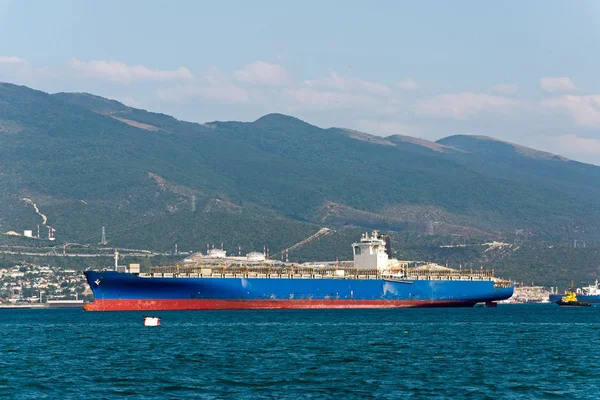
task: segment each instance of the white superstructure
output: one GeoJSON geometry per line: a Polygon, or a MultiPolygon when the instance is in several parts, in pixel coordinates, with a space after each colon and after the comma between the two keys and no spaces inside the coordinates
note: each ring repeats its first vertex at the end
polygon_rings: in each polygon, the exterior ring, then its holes
{"type": "Polygon", "coordinates": [[[209,258],[226,258],[226,251],[222,249],[217,249],[213,248],[213,249],[208,250],[206,257],[209,258]]]}
{"type": "Polygon", "coordinates": [[[361,236],[360,242],[353,243],[354,266],[356,269],[367,270],[371,270],[376,269],[380,271],[387,271],[389,266],[389,258],[386,249],[386,241],[378,235],[378,232],[374,230],[370,237],[368,232],[361,236]]]}
{"type": "Polygon", "coordinates": [[[597,279],[594,284],[586,287],[578,288],[576,291],[577,294],[584,295],[590,295],[595,296],[600,295],[600,287],[599,282],[597,279]]]}
{"type": "Polygon", "coordinates": [[[254,262],[266,261],[265,260],[266,258],[264,253],[258,252],[251,252],[246,255],[246,257],[247,261],[254,262]]]}

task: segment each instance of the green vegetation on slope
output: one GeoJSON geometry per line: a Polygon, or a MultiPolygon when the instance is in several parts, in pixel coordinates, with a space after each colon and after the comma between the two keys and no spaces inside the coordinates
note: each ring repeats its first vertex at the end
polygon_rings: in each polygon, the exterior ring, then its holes
{"type": "Polygon", "coordinates": [[[113,245],[168,250],[177,242],[181,248],[202,250],[206,243],[226,243],[230,248],[259,249],[266,243],[272,250],[288,247],[328,224],[338,232],[295,252],[297,259],[332,257],[347,251],[353,224],[361,228],[380,227],[424,235],[442,229],[444,234],[549,243],[569,244],[573,239],[586,240],[589,246],[600,242],[600,169],[485,138],[457,136],[438,141],[446,147],[427,146],[398,137],[377,138],[336,128],[322,129],[289,116],[271,114],[249,123],[234,122],[188,123],[166,115],[134,109],[114,101],[87,94],[62,93],[53,95],[9,84],[0,85],[0,231],[34,229],[41,220],[22,198],[31,198],[48,218],[60,242],[98,243],[101,227],[105,226],[113,245]]]}

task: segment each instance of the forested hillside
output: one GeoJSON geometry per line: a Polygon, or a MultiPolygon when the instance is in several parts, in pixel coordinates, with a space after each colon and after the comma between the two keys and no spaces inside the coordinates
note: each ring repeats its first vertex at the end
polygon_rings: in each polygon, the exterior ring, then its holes
{"type": "Polygon", "coordinates": [[[360,229],[380,228],[399,236],[406,234],[432,243],[438,238],[482,242],[495,240],[513,243],[568,247],[575,239],[592,247],[600,242],[600,168],[486,137],[454,136],[435,142],[395,135],[385,138],[339,128],[322,129],[287,115],[269,114],[253,122],[210,122],[203,124],[184,122],[163,114],[151,113],[88,94],[59,93],[54,95],[2,82],[0,92],[0,232],[21,232],[44,224],[33,203],[47,219],[46,225],[54,228],[57,242],[99,243],[101,227],[105,225],[109,243],[115,246],[168,250],[178,243],[181,249],[202,250],[209,243],[224,243],[230,247],[258,250],[267,244],[275,251],[286,248],[326,226],[337,232],[320,242],[299,250],[291,257],[349,257],[349,243],[360,229]]]}

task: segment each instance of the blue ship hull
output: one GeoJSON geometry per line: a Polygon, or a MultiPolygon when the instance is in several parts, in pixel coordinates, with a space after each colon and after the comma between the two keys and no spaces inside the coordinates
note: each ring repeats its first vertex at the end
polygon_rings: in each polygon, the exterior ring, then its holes
{"type": "Polygon", "coordinates": [[[229,309],[286,308],[360,308],[399,307],[468,306],[483,302],[492,302],[509,298],[513,293],[513,285],[497,285],[491,280],[408,280],[404,281],[379,279],[317,278],[225,278],[143,277],[133,274],[110,271],[86,271],[85,274],[96,300],[84,308],[89,311],[130,310],[229,309]]]}

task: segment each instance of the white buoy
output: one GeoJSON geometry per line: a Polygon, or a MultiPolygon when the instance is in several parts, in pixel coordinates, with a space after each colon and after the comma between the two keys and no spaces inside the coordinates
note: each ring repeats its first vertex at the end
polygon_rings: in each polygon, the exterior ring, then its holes
{"type": "Polygon", "coordinates": [[[144,319],[144,326],[160,326],[160,319],[159,317],[151,316],[145,316],[144,319]]]}

